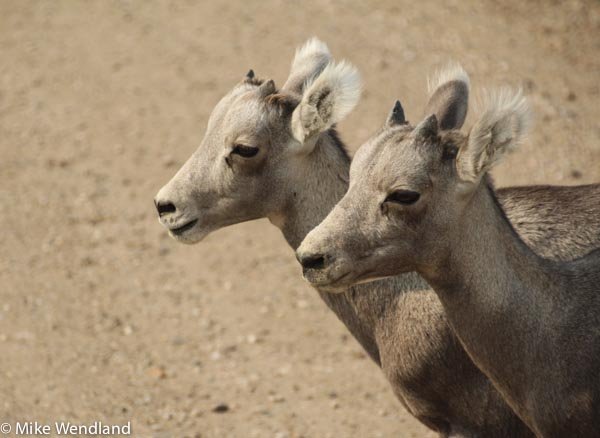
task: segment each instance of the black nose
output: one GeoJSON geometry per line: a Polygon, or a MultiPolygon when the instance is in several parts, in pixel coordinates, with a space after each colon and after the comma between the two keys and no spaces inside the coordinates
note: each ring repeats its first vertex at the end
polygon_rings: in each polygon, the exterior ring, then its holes
{"type": "Polygon", "coordinates": [[[158,201],[155,200],[154,203],[158,212],[158,213],[161,218],[164,214],[176,212],[176,208],[174,204],[170,202],[158,201]]]}
{"type": "Polygon", "coordinates": [[[310,255],[303,256],[298,259],[304,269],[312,269],[319,270],[325,268],[325,256],[321,254],[308,254],[310,255]]]}

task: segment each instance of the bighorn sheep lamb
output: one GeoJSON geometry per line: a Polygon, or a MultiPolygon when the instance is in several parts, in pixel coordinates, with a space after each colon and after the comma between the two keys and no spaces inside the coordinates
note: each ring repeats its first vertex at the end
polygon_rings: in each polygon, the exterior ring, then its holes
{"type": "MultiPolygon", "coordinates": [[[[492,96],[467,136],[447,127],[444,116],[429,115],[413,129],[402,117],[392,117],[386,126],[359,150],[351,165],[349,191],[322,223],[310,232],[298,250],[298,257],[305,269],[305,277],[319,288],[340,288],[343,292],[353,283],[414,271],[418,272],[432,287],[439,297],[451,326],[475,364],[486,374],[517,414],[537,435],[545,437],[588,437],[600,435],[600,248],[574,261],[555,261],[540,257],[526,243],[511,223],[491,184],[488,172],[506,153],[520,142],[526,129],[529,117],[526,102],[520,93],[504,90],[492,96]]],[[[580,211],[600,208],[600,196],[597,192],[582,201],[580,211]]],[[[590,225],[596,238],[600,237],[595,218],[590,225]]],[[[560,190],[555,190],[555,202],[563,199],[560,190]]],[[[579,216],[575,208],[570,223],[579,216]]]]}

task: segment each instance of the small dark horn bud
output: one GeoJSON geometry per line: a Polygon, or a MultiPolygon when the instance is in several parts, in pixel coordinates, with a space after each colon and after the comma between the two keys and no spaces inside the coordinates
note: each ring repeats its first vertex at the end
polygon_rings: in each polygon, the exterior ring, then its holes
{"type": "Polygon", "coordinates": [[[387,126],[402,125],[407,123],[405,118],[405,114],[402,106],[399,100],[397,100],[391,112],[388,117],[387,122],[387,126]]]}
{"type": "Polygon", "coordinates": [[[418,124],[414,131],[416,137],[423,140],[431,138],[437,136],[438,132],[438,121],[436,115],[432,114],[425,118],[422,122],[418,124]]]}
{"type": "Polygon", "coordinates": [[[269,96],[270,95],[276,92],[276,88],[273,80],[268,80],[261,84],[258,90],[259,94],[263,97],[269,96]]]}

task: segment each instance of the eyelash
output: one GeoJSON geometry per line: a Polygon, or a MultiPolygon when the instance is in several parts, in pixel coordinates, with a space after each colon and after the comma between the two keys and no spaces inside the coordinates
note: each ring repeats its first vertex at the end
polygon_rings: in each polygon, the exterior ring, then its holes
{"type": "Polygon", "coordinates": [[[398,190],[389,194],[386,198],[384,202],[390,202],[403,205],[411,205],[417,202],[420,197],[420,193],[408,190],[398,190]]]}
{"type": "Polygon", "coordinates": [[[242,157],[247,158],[251,158],[257,155],[259,151],[259,149],[255,147],[243,145],[242,144],[239,144],[235,145],[231,153],[234,154],[240,155],[242,157]]]}

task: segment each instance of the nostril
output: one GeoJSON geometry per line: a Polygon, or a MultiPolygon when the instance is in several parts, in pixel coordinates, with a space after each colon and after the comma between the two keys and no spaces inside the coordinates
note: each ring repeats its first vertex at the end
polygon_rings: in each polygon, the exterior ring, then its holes
{"type": "Polygon", "coordinates": [[[314,254],[316,255],[311,255],[301,258],[300,262],[304,269],[312,269],[319,270],[325,268],[325,257],[321,254],[314,254]]]}
{"type": "Polygon", "coordinates": [[[169,202],[167,202],[155,201],[155,205],[157,209],[159,216],[163,216],[163,215],[168,213],[172,213],[176,211],[176,209],[175,205],[169,202]]]}

